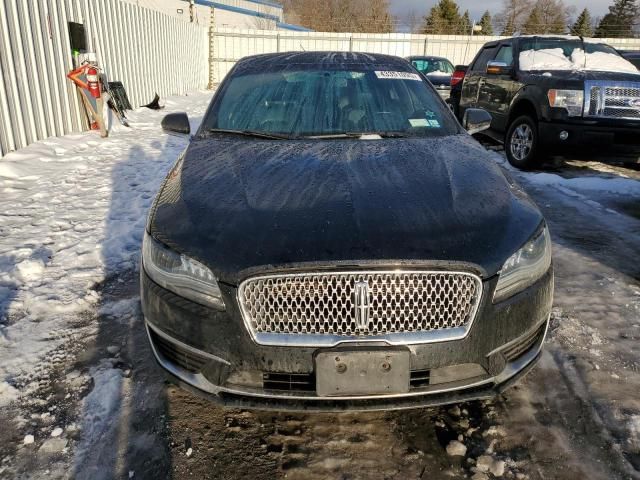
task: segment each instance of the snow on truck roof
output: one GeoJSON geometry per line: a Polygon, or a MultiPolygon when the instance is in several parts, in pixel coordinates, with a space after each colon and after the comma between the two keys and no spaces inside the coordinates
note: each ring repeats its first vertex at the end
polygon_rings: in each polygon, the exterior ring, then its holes
{"type": "Polygon", "coordinates": [[[527,34],[525,35],[519,35],[513,38],[523,39],[524,38],[539,38],[548,39],[571,40],[583,41],[586,43],[598,44],[602,44],[606,45],[607,43],[598,38],[583,37],[582,39],[576,35],[547,34],[527,34]]]}
{"type": "Polygon", "coordinates": [[[530,49],[521,51],[519,57],[520,69],[524,71],[603,71],[640,74],[637,68],[630,62],[621,56],[615,53],[603,51],[586,51],[578,47],[567,53],[561,48],[530,49]]]}

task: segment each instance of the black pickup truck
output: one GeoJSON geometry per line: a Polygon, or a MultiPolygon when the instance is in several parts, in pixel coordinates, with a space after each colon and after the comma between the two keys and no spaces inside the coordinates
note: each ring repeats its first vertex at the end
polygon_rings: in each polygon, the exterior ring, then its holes
{"type": "Polygon", "coordinates": [[[640,51],[619,51],[620,54],[626,59],[634,65],[640,70],[640,51]]]}
{"type": "Polygon", "coordinates": [[[505,143],[506,153],[510,164],[523,169],[534,168],[550,155],[565,156],[577,154],[583,158],[594,157],[601,160],[613,160],[634,163],[640,162],[640,72],[613,48],[597,41],[565,36],[523,36],[491,42],[484,45],[469,67],[463,83],[458,114],[461,119],[468,108],[483,108],[492,114],[491,133],[505,143]]]}

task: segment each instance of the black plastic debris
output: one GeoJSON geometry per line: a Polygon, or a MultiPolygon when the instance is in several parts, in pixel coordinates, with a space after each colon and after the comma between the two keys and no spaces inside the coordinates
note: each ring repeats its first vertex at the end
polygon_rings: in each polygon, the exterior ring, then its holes
{"type": "Polygon", "coordinates": [[[130,102],[123,84],[119,81],[115,81],[111,82],[108,82],[108,86],[109,92],[118,110],[123,111],[132,109],[130,102]]]}
{"type": "Polygon", "coordinates": [[[159,102],[160,98],[158,94],[155,94],[153,101],[146,105],[142,106],[148,108],[155,110],[159,110],[165,107],[161,106],[159,102]]]}

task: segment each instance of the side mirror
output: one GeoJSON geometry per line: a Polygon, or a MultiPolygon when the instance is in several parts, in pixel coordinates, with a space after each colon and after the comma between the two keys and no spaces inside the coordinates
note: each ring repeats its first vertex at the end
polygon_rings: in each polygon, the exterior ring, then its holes
{"type": "Polygon", "coordinates": [[[486,73],[490,75],[512,75],[513,71],[513,67],[504,62],[493,61],[489,61],[487,64],[486,73]]]}
{"type": "Polygon", "coordinates": [[[190,132],[190,125],[188,117],[186,113],[181,112],[179,113],[172,113],[167,115],[162,119],[161,124],[162,127],[165,132],[175,133],[188,135],[190,132]]]}
{"type": "Polygon", "coordinates": [[[472,135],[486,130],[490,128],[492,120],[492,116],[486,111],[482,109],[472,109],[474,108],[465,110],[462,124],[466,131],[472,135]]]}

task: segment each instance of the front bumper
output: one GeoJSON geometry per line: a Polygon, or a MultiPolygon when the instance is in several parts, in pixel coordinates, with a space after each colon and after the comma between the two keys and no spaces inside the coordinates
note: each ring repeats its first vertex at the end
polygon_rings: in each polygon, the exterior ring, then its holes
{"type": "Polygon", "coordinates": [[[614,160],[632,163],[640,163],[640,122],[616,121],[596,121],[577,120],[573,121],[540,121],[539,126],[540,142],[549,153],[565,155],[578,154],[601,160],[614,160]],[[567,132],[569,137],[565,140],[560,140],[560,132],[567,132]]]}
{"type": "MultiPolygon", "coordinates": [[[[384,410],[422,407],[492,397],[506,388],[527,372],[539,357],[547,328],[552,299],[553,275],[551,270],[538,283],[508,300],[494,306],[491,302],[496,279],[486,282],[478,314],[467,336],[462,339],[423,345],[409,345],[412,375],[430,380],[413,382],[409,393],[382,395],[332,397],[321,397],[316,394],[314,382],[314,356],[319,349],[312,347],[284,347],[259,345],[254,343],[241,318],[235,303],[235,288],[221,285],[228,311],[217,312],[190,302],[158,286],[142,273],[142,301],[147,329],[155,357],[172,381],[191,391],[222,405],[248,408],[319,411],[334,410],[384,410]],[[294,389],[286,391],[268,387],[267,378],[284,374],[308,380],[305,391],[294,389]]],[[[350,343],[355,348],[367,346],[350,343]]]]}

